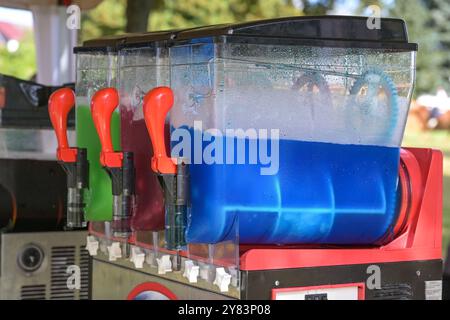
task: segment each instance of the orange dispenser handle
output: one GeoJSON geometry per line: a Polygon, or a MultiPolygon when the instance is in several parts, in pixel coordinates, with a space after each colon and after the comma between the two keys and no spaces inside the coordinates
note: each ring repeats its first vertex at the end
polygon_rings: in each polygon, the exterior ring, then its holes
{"type": "Polygon", "coordinates": [[[122,165],[123,154],[120,152],[114,152],[111,134],[111,122],[112,114],[119,104],[119,95],[116,89],[112,88],[105,88],[96,92],[92,98],[91,103],[91,110],[93,121],[101,143],[100,163],[106,167],[121,167],[122,165]]]}
{"type": "Polygon", "coordinates": [[[48,109],[51,122],[55,132],[58,144],[57,155],[57,160],[65,162],[76,162],[77,154],[77,149],[69,147],[67,132],[67,122],[68,114],[75,104],[75,95],[72,89],[66,88],[61,88],[52,93],[48,102],[48,109]]]}
{"type": "Polygon", "coordinates": [[[174,97],[172,90],[168,87],[157,87],[148,92],[144,98],[143,110],[145,122],[151,139],[154,154],[151,161],[151,167],[154,172],[164,174],[176,174],[176,161],[175,161],[167,155],[165,140],[165,121],[167,114],[173,105],[174,97]]]}

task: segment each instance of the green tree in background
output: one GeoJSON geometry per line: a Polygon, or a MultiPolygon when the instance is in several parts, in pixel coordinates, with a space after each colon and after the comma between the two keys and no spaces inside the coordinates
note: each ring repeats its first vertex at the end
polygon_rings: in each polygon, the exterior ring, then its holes
{"type": "Polygon", "coordinates": [[[81,32],[81,41],[99,37],[106,35],[113,35],[125,32],[126,18],[126,0],[105,0],[93,10],[83,13],[82,17],[81,32]]]}
{"type": "Polygon", "coordinates": [[[19,49],[15,52],[11,53],[7,51],[6,47],[0,47],[0,73],[13,76],[18,78],[25,79],[29,79],[35,74],[36,70],[36,56],[34,42],[32,33],[28,32],[21,41],[19,49]]]}
{"type": "MultiPolygon", "coordinates": [[[[340,0],[303,0],[302,2],[301,0],[303,7],[303,11],[305,15],[324,15],[335,7],[335,4],[340,0]]],[[[341,1],[345,1],[346,0],[341,0],[341,1]]]]}
{"type": "MultiPolygon", "coordinates": [[[[150,10],[147,27],[148,30],[157,30],[183,28],[205,25],[252,20],[303,14],[301,10],[290,0],[230,0],[226,1],[220,0],[151,0],[145,10],[150,10]]],[[[130,14],[132,7],[138,4],[139,0],[105,0],[99,6],[83,15],[81,41],[105,35],[113,35],[127,31],[126,12],[130,14]]],[[[137,29],[128,23],[128,30],[133,31],[137,29]]],[[[131,15],[129,14],[131,24],[135,24],[131,15]]],[[[135,18],[142,19],[142,17],[135,18]]]]}
{"type": "Polygon", "coordinates": [[[147,30],[148,24],[148,17],[151,10],[156,8],[157,6],[161,4],[161,0],[127,0],[126,15],[127,22],[125,31],[128,33],[137,32],[142,32],[147,30]]]}
{"type": "Polygon", "coordinates": [[[173,29],[232,22],[238,22],[268,18],[307,14],[312,15],[325,14],[334,7],[335,3],[343,0],[187,0],[105,0],[98,7],[83,15],[81,41],[105,35],[113,35],[127,31],[132,32],[144,31],[145,23],[142,23],[142,17],[150,13],[146,29],[151,30],[173,29]]]}
{"type": "MultiPolygon", "coordinates": [[[[83,14],[80,41],[103,36],[128,32],[182,28],[231,22],[238,22],[268,18],[301,15],[326,14],[338,5],[347,6],[347,0],[104,0],[98,7],[83,14]]],[[[434,92],[438,86],[444,86],[450,93],[450,22],[450,0],[355,0],[356,14],[365,13],[364,9],[371,4],[377,4],[382,8],[384,15],[402,18],[407,22],[410,40],[419,43],[419,50],[417,60],[417,77],[416,94],[434,92]]],[[[21,47],[17,53],[8,53],[5,48],[0,48],[0,72],[28,79],[35,71],[35,55],[32,35],[28,35],[21,43],[21,47]]]]}
{"type": "Polygon", "coordinates": [[[174,0],[170,1],[166,1],[150,13],[149,22],[150,30],[183,28],[206,25],[254,20],[275,17],[298,15],[302,14],[302,11],[295,7],[292,1],[284,0],[249,0],[245,1],[239,0],[220,1],[204,0],[174,0]]]}
{"type": "Polygon", "coordinates": [[[417,56],[417,69],[416,86],[415,95],[430,92],[434,92],[438,86],[443,84],[441,73],[442,71],[442,55],[439,51],[440,42],[439,35],[436,31],[430,24],[431,18],[431,14],[425,2],[421,0],[396,0],[394,5],[390,11],[391,16],[401,18],[405,20],[407,24],[410,41],[419,43],[419,50],[417,56]]]}
{"type": "Polygon", "coordinates": [[[441,84],[450,93],[450,1],[446,0],[425,0],[425,1],[430,9],[431,19],[430,27],[439,39],[439,47],[437,52],[434,52],[440,60],[439,76],[441,84]]]}

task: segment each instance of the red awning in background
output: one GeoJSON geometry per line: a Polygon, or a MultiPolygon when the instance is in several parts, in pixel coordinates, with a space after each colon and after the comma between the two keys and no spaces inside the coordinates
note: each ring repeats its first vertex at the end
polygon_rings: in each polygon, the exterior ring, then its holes
{"type": "Polygon", "coordinates": [[[41,6],[52,5],[56,5],[60,4],[67,5],[74,4],[79,5],[82,10],[88,10],[94,8],[104,0],[44,0],[0,0],[0,6],[18,9],[30,9],[30,6],[37,5],[41,6]]]}
{"type": "Polygon", "coordinates": [[[25,32],[24,28],[7,22],[0,22],[0,34],[5,41],[7,41],[12,39],[16,40],[20,40],[23,36],[25,32]]]}

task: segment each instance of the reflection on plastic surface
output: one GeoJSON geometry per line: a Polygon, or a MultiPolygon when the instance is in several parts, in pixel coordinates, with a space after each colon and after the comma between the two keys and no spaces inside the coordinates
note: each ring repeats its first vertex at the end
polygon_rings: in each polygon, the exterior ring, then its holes
{"type": "MultiPolygon", "coordinates": [[[[230,222],[234,217],[239,216],[239,242],[251,244],[379,244],[396,220],[399,152],[413,87],[415,52],[376,49],[340,48],[232,43],[203,39],[202,43],[171,47],[171,86],[175,96],[175,104],[170,114],[171,130],[182,128],[190,130],[191,148],[195,148],[194,129],[196,121],[201,121],[203,131],[196,133],[203,137],[202,150],[211,152],[212,146],[217,137],[209,129],[219,130],[224,136],[228,129],[279,130],[279,170],[274,175],[262,176],[260,172],[261,163],[249,165],[251,137],[243,137],[245,164],[215,164],[197,163],[191,164],[192,213],[188,221],[187,240],[194,243],[216,243],[226,240],[230,222]]],[[[216,145],[222,146],[224,160],[229,152],[220,141],[216,145]]],[[[231,137],[237,143],[240,138],[231,137]]]]}
{"type": "Polygon", "coordinates": [[[121,122],[121,144],[124,151],[133,152],[136,172],[136,202],[135,213],[131,221],[132,229],[136,231],[145,230],[154,231],[164,229],[164,207],[163,192],[157,177],[150,167],[150,160],[153,154],[153,150],[144,120],[142,104],[144,95],[152,88],[167,84],[169,80],[169,69],[167,63],[168,50],[163,46],[155,46],[149,43],[149,47],[126,47],[119,50],[118,66],[120,82],[119,82],[121,122]]]}
{"type": "MultiPolygon", "coordinates": [[[[117,60],[117,55],[114,53],[106,53],[106,51],[77,52],[76,100],[76,138],[78,148],[87,148],[87,154],[90,165],[89,175],[90,191],[89,200],[86,209],[86,221],[110,221],[112,218],[112,193],[111,180],[100,164],[99,159],[101,146],[92,118],[91,112],[89,106],[89,102],[95,92],[103,88],[116,86],[117,60]]],[[[112,117],[111,126],[111,132],[113,145],[115,149],[120,149],[120,121],[119,112],[115,112],[112,117]]]]}
{"type": "Polygon", "coordinates": [[[159,292],[153,291],[145,291],[138,294],[138,295],[133,298],[133,300],[170,300],[168,297],[163,294],[159,292]]]}
{"type": "MultiPolygon", "coordinates": [[[[55,151],[57,148],[57,141],[53,129],[4,128],[0,128],[0,158],[7,159],[18,159],[41,160],[56,160],[55,151]]],[[[69,129],[68,134],[69,144],[75,144],[75,132],[69,129]]]]}

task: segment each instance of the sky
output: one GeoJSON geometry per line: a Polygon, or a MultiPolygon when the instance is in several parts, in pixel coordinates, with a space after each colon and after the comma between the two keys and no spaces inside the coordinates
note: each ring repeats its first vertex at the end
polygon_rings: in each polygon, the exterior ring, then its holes
{"type": "Polygon", "coordinates": [[[348,15],[352,14],[357,7],[358,6],[358,2],[355,0],[344,0],[346,1],[341,0],[339,1],[337,1],[336,7],[333,11],[332,14],[341,15],[348,15]]]}
{"type": "Polygon", "coordinates": [[[28,27],[32,27],[33,20],[32,17],[31,11],[24,10],[12,9],[1,7],[0,8],[0,21],[5,22],[13,23],[14,24],[28,27]]]}

